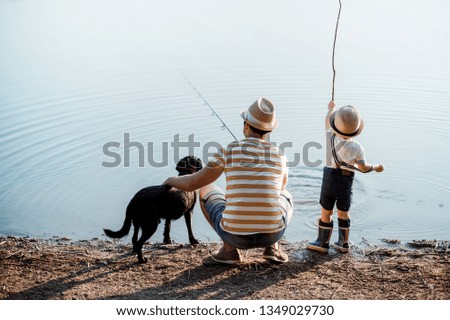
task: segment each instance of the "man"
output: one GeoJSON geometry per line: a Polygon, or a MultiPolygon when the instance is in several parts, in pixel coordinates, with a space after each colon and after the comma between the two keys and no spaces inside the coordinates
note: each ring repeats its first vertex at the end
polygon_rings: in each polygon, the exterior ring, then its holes
{"type": "Polygon", "coordinates": [[[164,183],[181,190],[190,191],[200,188],[201,209],[205,217],[223,241],[223,247],[212,255],[212,259],[218,262],[232,264],[242,262],[242,258],[238,249],[265,248],[263,258],[274,262],[281,263],[288,261],[288,257],[282,250],[279,243],[291,218],[293,209],[292,198],[286,188],[288,176],[287,161],[276,146],[267,141],[270,133],[278,124],[275,115],[275,108],[272,102],[265,98],[259,98],[245,111],[241,112],[241,116],[244,120],[243,132],[245,139],[230,143],[226,149],[220,150],[204,168],[198,172],[191,175],[172,177],[168,178],[164,183]],[[218,187],[212,184],[224,172],[226,176],[226,194],[218,187]]]}

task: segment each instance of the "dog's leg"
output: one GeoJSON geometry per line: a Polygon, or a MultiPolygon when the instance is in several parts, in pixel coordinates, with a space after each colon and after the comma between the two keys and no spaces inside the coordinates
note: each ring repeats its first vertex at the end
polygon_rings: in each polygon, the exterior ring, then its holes
{"type": "Polygon", "coordinates": [[[163,243],[166,244],[171,244],[172,242],[170,236],[171,222],[172,220],[168,218],[165,221],[164,238],[163,243]]]}
{"type": "Polygon", "coordinates": [[[194,237],[192,229],[192,220],[193,210],[188,210],[188,211],[184,213],[185,220],[188,232],[189,242],[190,240],[191,245],[194,245],[199,244],[199,241],[194,237]]]}
{"type": "Polygon", "coordinates": [[[155,219],[157,220],[148,221],[149,225],[143,225],[142,228],[142,232],[141,236],[134,246],[134,250],[137,254],[138,259],[139,263],[143,263],[147,262],[147,259],[143,258],[142,252],[142,248],[145,242],[154,234],[157,229],[159,223],[159,219],[155,219]]]}
{"type": "Polygon", "coordinates": [[[133,252],[137,252],[135,250],[135,246],[137,241],[139,230],[139,225],[138,227],[135,223],[134,228],[134,232],[132,237],[133,251],[133,252]]]}

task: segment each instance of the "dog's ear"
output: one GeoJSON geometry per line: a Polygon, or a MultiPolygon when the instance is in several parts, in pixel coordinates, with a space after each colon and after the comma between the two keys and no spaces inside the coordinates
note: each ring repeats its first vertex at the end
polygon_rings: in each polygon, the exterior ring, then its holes
{"type": "Polygon", "coordinates": [[[176,167],[176,170],[180,173],[186,174],[189,173],[193,173],[198,171],[202,169],[202,163],[200,159],[196,157],[192,156],[186,156],[179,161],[176,167]]]}
{"type": "Polygon", "coordinates": [[[176,169],[179,173],[184,173],[184,174],[188,173],[192,173],[191,172],[189,165],[189,156],[181,159],[177,164],[176,169]]]}
{"type": "Polygon", "coordinates": [[[189,164],[191,167],[195,172],[199,171],[203,168],[202,163],[202,162],[199,158],[195,157],[191,157],[191,161],[190,159],[189,164]]]}

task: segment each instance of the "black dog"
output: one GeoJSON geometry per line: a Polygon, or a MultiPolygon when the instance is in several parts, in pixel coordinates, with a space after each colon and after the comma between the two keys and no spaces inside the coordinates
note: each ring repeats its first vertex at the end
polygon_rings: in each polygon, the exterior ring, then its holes
{"type": "MultiPolygon", "coordinates": [[[[171,221],[176,220],[184,215],[190,243],[195,244],[200,243],[195,238],[192,231],[192,215],[196,200],[196,192],[184,192],[166,185],[150,186],[139,191],[132,199],[128,205],[126,212],[126,217],[122,228],[115,232],[104,228],[104,231],[107,236],[113,238],[121,238],[128,234],[133,222],[134,232],[132,238],[133,248],[133,252],[137,253],[138,259],[141,264],[147,261],[142,256],[142,249],[143,245],[156,231],[161,219],[165,219],[164,242],[166,244],[171,243],[170,234],[171,221]],[[138,241],[139,229],[143,229],[141,235],[138,241]]],[[[180,175],[191,174],[196,172],[202,169],[202,163],[200,159],[192,156],[187,156],[179,161],[176,168],[180,175]]]]}

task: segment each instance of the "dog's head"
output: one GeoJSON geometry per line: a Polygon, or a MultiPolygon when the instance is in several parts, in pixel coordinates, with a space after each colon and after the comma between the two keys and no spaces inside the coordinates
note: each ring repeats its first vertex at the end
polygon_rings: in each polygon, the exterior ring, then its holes
{"type": "Polygon", "coordinates": [[[179,161],[176,167],[176,169],[179,173],[179,175],[191,174],[196,172],[202,169],[202,162],[199,158],[192,156],[186,156],[179,161]]]}

